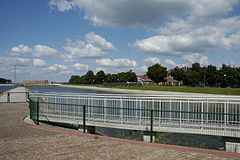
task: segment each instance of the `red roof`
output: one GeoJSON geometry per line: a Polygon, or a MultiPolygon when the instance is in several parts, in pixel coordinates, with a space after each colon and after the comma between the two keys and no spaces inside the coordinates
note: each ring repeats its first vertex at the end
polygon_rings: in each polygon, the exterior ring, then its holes
{"type": "Polygon", "coordinates": [[[171,83],[178,83],[180,82],[176,80],[172,77],[170,76],[166,78],[165,77],[166,82],[171,83]]]}
{"type": "Polygon", "coordinates": [[[144,81],[153,81],[147,76],[139,76],[139,78],[138,76],[139,80],[144,81]]]}

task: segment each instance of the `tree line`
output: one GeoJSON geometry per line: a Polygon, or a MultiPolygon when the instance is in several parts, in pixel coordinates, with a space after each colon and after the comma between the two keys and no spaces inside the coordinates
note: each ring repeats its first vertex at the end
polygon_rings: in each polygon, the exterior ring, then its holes
{"type": "MultiPolygon", "coordinates": [[[[223,64],[222,67],[218,68],[214,65],[210,65],[201,67],[199,63],[193,63],[191,67],[176,67],[169,70],[165,67],[159,64],[155,64],[149,67],[146,74],[151,80],[157,84],[160,82],[164,82],[166,77],[170,74],[175,79],[182,82],[184,85],[191,86],[197,86],[220,87],[240,87],[240,67],[234,67],[229,65],[223,64]]],[[[81,76],[76,75],[72,75],[69,81],[70,84],[92,84],[115,83],[137,82],[137,77],[136,73],[131,70],[127,72],[122,72],[114,74],[105,74],[104,71],[98,71],[95,76],[93,71],[89,70],[85,75],[81,76]]]]}
{"type": "Polygon", "coordinates": [[[91,70],[89,70],[85,75],[81,76],[76,75],[72,75],[69,81],[70,84],[95,84],[112,83],[120,83],[133,82],[137,82],[137,77],[136,73],[131,70],[127,72],[122,72],[115,74],[105,74],[104,71],[100,71],[96,73],[96,75],[93,74],[95,73],[91,70]]]}
{"type": "Polygon", "coordinates": [[[3,78],[0,78],[0,84],[11,84],[13,82],[11,80],[3,78]]]}

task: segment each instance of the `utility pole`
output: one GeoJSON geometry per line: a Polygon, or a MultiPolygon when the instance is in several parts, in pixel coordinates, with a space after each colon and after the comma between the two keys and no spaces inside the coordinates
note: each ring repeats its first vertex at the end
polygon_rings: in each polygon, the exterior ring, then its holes
{"type": "Polygon", "coordinates": [[[17,75],[16,71],[17,67],[16,69],[16,65],[14,65],[14,70],[15,68],[14,73],[14,79],[15,85],[17,83],[16,79],[17,77],[16,73],[17,75]]]}

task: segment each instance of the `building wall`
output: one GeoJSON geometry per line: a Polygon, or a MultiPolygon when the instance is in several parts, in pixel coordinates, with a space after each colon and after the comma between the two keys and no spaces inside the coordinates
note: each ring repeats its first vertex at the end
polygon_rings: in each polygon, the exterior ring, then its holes
{"type": "Polygon", "coordinates": [[[49,84],[48,80],[25,80],[21,82],[23,83],[21,84],[26,85],[48,85],[49,84]]]}

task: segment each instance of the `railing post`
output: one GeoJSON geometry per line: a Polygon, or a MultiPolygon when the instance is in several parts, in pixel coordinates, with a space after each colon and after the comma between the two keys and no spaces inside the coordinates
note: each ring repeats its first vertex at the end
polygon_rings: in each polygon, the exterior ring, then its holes
{"type": "Polygon", "coordinates": [[[83,132],[86,133],[86,107],[87,106],[83,105],[83,132]]]}
{"type": "Polygon", "coordinates": [[[152,144],[153,140],[153,110],[151,110],[151,116],[150,129],[150,141],[152,144]]]}
{"type": "Polygon", "coordinates": [[[36,124],[39,125],[39,96],[37,99],[37,120],[36,124]]]}
{"type": "Polygon", "coordinates": [[[7,95],[7,101],[9,104],[10,100],[10,92],[8,92],[7,95]]]}
{"type": "Polygon", "coordinates": [[[33,113],[32,108],[32,102],[30,98],[29,99],[29,94],[27,94],[27,100],[26,101],[28,102],[29,106],[29,111],[30,119],[34,120],[33,119],[32,111],[33,113]]]}

